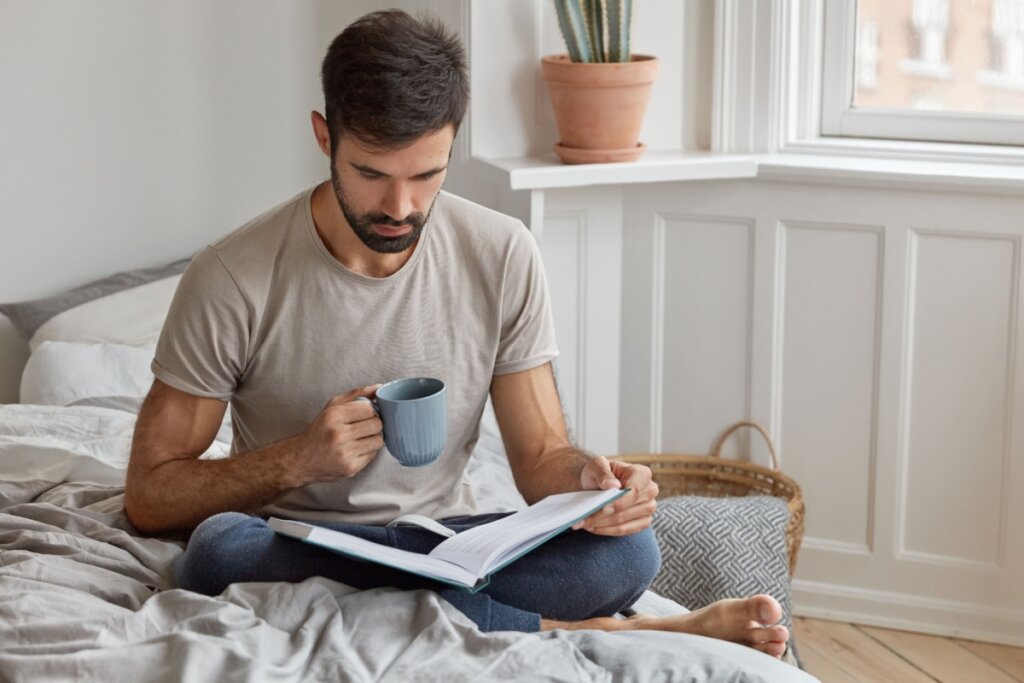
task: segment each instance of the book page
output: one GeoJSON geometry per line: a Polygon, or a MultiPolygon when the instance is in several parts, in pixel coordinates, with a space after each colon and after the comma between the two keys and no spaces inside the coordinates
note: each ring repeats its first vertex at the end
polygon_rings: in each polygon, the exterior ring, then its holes
{"type": "Polygon", "coordinates": [[[468,587],[473,587],[477,582],[478,576],[445,560],[418,553],[383,545],[344,533],[300,522],[271,518],[268,523],[274,530],[358,559],[366,559],[402,570],[455,582],[468,587]]]}
{"type": "Polygon", "coordinates": [[[613,489],[570,492],[552,495],[527,508],[505,518],[464,531],[436,546],[428,557],[443,559],[460,566],[481,578],[507,563],[524,552],[623,495],[628,490],[613,489]]]}

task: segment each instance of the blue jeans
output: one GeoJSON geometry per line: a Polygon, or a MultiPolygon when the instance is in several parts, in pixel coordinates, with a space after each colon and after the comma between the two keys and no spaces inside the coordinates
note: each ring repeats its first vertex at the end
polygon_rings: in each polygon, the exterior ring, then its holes
{"type": "MultiPolygon", "coordinates": [[[[490,584],[479,593],[471,594],[419,576],[380,565],[355,560],[273,532],[262,518],[229,511],[209,517],[195,529],[183,554],[174,563],[173,570],[178,587],[210,595],[218,595],[232,583],[278,581],[299,582],[317,575],[361,589],[384,587],[434,590],[478,625],[481,631],[540,631],[541,618],[569,621],[612,615],[632,605],[652,581],[660,565],[660,553],[651,529],[624,537],[599,536],[583,531],[565,531],[493,575],[490,584]]],[[[415,526],[385,527],[337,523],[322,525],[379,543],[426,554],[444,539],[440,536],[415,526]]],[[[504,513],[447,518],[440,522],[458,532],[503,517],[504,513]]]]}

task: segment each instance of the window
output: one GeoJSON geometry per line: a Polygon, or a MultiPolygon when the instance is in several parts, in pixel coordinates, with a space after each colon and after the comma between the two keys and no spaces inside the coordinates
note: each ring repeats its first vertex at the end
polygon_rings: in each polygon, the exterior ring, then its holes
{"type": "MultiPolygon", "coordinates": [[[[907,51],[911,54],[901,60],[900,65],[902,71],[907,74],[940,80],[948,80],[951,76],[952,70],[946,59],[946,46],[950,19],[949,12],[949,0],[913,0],[910,24],[913,28],[912,48],[907,51]]],[[[860,1],[858,7],[859,12],[869,11],[873,14],[880,10],[877,0],[860,1]]],[[[858,13],[858,25],[863,21],[858,13]]]]}
{"type": "Polygon", "coordinates": [[[857,77],[856,86],[858,95],[875,90],[878,84],[878,29],[876,21],[865,19],[857,24],[857,77]]]}
{"type": "Polygon", "coordinates": [[[990,67],[978,74],[979,82],[994,90],[1002,89],[1024,93],[1024,0],[993,0],[990,36],[991,43],[990,54],[990,67]]]}
{"type": "Polygon", "coordinates": [[[825,0],[821,104],[821,134],[827,136],[1024,145],[1024,0],[825,0]]]}

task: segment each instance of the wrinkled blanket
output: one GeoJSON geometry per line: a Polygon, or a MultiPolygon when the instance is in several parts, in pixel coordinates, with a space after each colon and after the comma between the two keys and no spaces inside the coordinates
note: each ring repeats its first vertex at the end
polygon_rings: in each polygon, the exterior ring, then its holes
{"type": "MultiPolygon", "coordinates": [[[[643,632],[607,634],[593,631],[483,634],[455,609],[429,591],[358,590],[323,578],[298,583],[237,583],[216,598],[174,588],[168,567],[183,548],[183,539],[142,537],[130,526],[122,510],[123,481],[134,416],[98,407],[0,406],[0,680],[23,681],[93,680],[98,681],[379,681],[814,681],[801,671],[748,648],[697,636],[643,632]]],[[[224,455],[221,443],[208,456],[224,455]]]]}

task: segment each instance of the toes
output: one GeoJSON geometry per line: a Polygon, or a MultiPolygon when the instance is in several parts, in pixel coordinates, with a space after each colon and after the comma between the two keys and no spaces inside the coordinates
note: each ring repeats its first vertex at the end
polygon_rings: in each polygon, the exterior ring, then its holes
{"type": "Polygon", "coordinates": [[[778,623],[783,617],[781,606],[775,598],[765,594],[759,594],[748,599],[747,604],[748,613],[752,619],[763,625],[770,625],[778,623]]]}
{"type": "Polygon", "coordinates": [[[779,625],[769,627],[765,627],[757,624],[752,624],[749,635],[750,642],[756,644],[762,644],[770,642],[776,642],[785,644],[789,639],[789,631],[785,626],[779,625]]]}
{"type": "Polygon", "coordinates": [[[786,649],[786,644],[779,642],[767,642],[765,643],[761,643],[753,646],[756,650],[760,651],[773,657],[780,658],[784,653],[786,649]]]}

